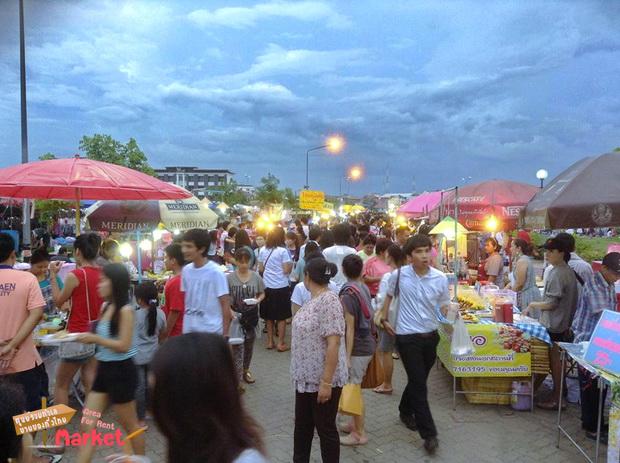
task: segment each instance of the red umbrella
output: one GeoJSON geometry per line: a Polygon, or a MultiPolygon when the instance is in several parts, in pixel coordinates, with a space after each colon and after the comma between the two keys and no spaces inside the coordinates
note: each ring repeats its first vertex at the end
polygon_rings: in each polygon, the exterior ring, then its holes
{"type": "Polygon", "coordinates": [[[77,202],[78,220],[79,224],[79,201],[83,199],[102,200],[140,200],[181,199],[191,197],[191,193],[180,187],[161,181],[156,178],[123,166],[82,158],[75,156],[74,158],[39,161],[0,169],[0,197],[71,200],[77,202]]]}
{"type": "MultiPolygon", "coordinates": [[[[458,214],[459,222],[469,230],[478,231],[491,231],[485,222],[494,216],[497,222],[496,230],[512,230],[517,227],[520,213],[524,207],[539,190],[536,186],[523,183],[505,180],[490,180],[479,183],[463,186],[458,189],[458,214]]],[[[454,201],[455,195],[454,191],[449,191],[443,195],[443,216],[454,215],[454,201]]],[[[441,204],[431,212],[431,219],[439,219],[441,204]]]]}

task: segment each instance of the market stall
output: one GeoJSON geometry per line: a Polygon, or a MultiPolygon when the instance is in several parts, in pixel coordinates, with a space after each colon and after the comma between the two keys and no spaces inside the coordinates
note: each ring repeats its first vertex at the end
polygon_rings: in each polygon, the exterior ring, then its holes
{"type": "Polygon", "coordinates": [[[454,191],[445,192],[440,201],[431,212],[430,217],[432,223],[437,223],[445,216],[454,215],[455,203],[458,203],[458,222],[471,231],[508,231],[513,230],[517,227],[520,213],[525,206],[540,189],[535,186],[523,183],[504,180],[491,180],[463,186],[458,188],[458,199],[454,191]]]}
{"type": "Polygon", "coordinates": [[[459,290],[460,317],[465,320],[467,331],[473,345],[473,352],[467,355],[459,356],[451,354],[452,333],[449,325],[445,325],[440,331],[440,340],[437,351],[440,361],[453,378],[453,404],[456,409],[456,395],[463,394],[470,403],[500,404],[511,404],[518,409],[533,409],[532,374],[548,374],[549,370],[548,358],[551,341],[546,329],[535,320],[514,312],[514,294],[509,291],[490,290],[481,296],[470,288],[464,287],[459,290]]]}

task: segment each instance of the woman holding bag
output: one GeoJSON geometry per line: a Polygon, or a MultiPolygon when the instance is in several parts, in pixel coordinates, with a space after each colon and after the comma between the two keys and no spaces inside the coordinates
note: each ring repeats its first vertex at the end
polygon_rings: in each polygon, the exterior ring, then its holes
{"type": "MultiPolygon", "coordinates": [[[[381,355],[384,377],[383,384],[373,389],[375,393],[392,395],[393,391],[392,381],[394,362],[392,355],[395,351],[395,337],[383,329],[379,329],[379,336],[378,351],[381,355]]],[[[383,276],[379,287],[379,291],[375,300],[375,318],[379,317],[378,323],[380,326],[381,309],[387,293],[389,280],[392,275],[396,274],[401,267],[406,264],[406,260],[403,252],[399,245],[393,244],[387,249],[389,263],[392,271],[387,273],[383,276]]],[[[393,311],[388,315],[389,322],[394,323],[394,312],[393,311]]]]}
{"type": "Polygon", "coordinates": [[[315,427],[319,435],[323,463],[338,463],[340,455],[340,447],[336,418],[342,388],[346,383],[348,378],[344,340],[345,324],[342,307],[337,295],[327,289],[330,280],[338,271],[337,265],[329,263],[323,258],[314,258],[307,263],[304,274],[304,284],[311,294],[311,299],[302,306],[293,319],[292,328],[291,376],[296,392],[295,400],[294,463],[309,463],[315,427]]]}
{"type": "MultiPolygon", "coordinates": [[[[74,252],[77,268],[67,274],[62,291],[57,282],[57,276],[64,262],[59,261],[50,262],[50,280],[54,302],[57,307],[62,307],[68,300],[71,304],[66,330],[71,333],[81,333],[90,331],[92,322],[98,319],[102,300],[98,293],[97,288],[100,279],[101,268],[95,264],[101,240],[97,234],[87,233],[78,236],[74,244],[74,252]]],[[[71,382],[76,373],[80,370],[82,384],[87,395],[93,383],[96,369],[95,347],[75,342],[61,343],[59,350],[60,361],[57,369],[54,393],[54,404],[68,404],[68,395],[71,382]]]]}
{"type": "MultiPolygon", "coordinates": [[[[369,290],[362,280],[363,260],[356,254],[345,256],[342,265],[343,272],[348,281],[342,287],[340,293],[340,299],[344,309],[346,329],[346,347],[349,370],[349,384],[361,385],[367,369],[376,348],[374,321],[372,311],[372,304],[369,290]]],[[[364,445],[369,441],[364,429],[364,416],[363,397],[360,397],[361,415],[353,415],[353,420],[339,429],[349,435],[340,438],[341,445],[350,446],[364,445]]]]}

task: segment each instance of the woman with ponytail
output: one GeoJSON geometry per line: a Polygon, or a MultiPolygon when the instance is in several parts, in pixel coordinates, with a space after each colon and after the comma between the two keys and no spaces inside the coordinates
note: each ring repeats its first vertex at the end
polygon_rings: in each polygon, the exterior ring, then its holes
{"type": "Polygon", "coordinates": [[[344,313],[338,295],[328,289],[329,282],[338,272],[337,266],[321,257],[310,260],[306,265],[304,272],[304,283],[312,298],[302,306],[293,319],[292,336],[291,375],[296,392],[295,403],[294,453],[293,463],[310,462],[310,455],[315,428],[319,435],[322,459],[323,463],[334,463],[339,461],[340,451],[340,442],[336,422],[339,401],[342,390],[348,379],[347,360],[344,341],[345,327],[344,313]]]}
{"type": "Polygon", "coordinates": [[[141,428],[145,426],[145,422],[147,402],[147,377],[150,363],[160,343],[166,336],[166,320],[164,312],[158,308],[158,290],[153,282],[144,282],[135,289],[134,293],[138,307],[135,317],[135,323],[134,340],[137,352],[134,359],[138,372],[138,384],[136,392],[137,413],[141,428]]]}
{"type": "MultiPolygon", "coordinates": [[[[96,345],[95,357],[98,361],[95,380],[91,390],[86,398],[84,409],[96,416],[102,416],[110,404],[113,409],[126,435],[130,434],[139,429],[135,400],[137,381],[137,371],[133,359],[136,354],[134,335],[135,310],[129,303],[130,275],[124,264],[109,264],[103,268],[98,287],[99,296],[104,300],[99,321],[96,326],[95,333],[80,333],[77,338],[78,342],[96,345]]],[[[94,449],[92,440],[80,446],[77,463],[85,463],[92,461],[94,449]]],[[[136,455],[144,455],[145,443],[143,435],[137,435],[130,443],[136,455]]],[[[81,433],[89,433],[95,429],[98,420],[82,420],[81,433]]]]}

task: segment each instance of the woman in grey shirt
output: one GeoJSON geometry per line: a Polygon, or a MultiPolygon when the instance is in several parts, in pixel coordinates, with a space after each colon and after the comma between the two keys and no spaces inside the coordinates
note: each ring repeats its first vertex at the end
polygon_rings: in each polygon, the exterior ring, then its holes
{"type": "MultiPolygon", "coordinates": [[[[540,301],[541,295],[536,283],[535,273],[531,256],[531,245],[524,240],[520,239],[515,239],[512,244],[512,252],[514,260],[512,275],[512,283],[506,288],[514,290],[517,294],[517,306],[522,310],[527,308],[531,302],[540,301]]],[[[540,311],[534,310],[530,312],[530,316],[537,319],[540,317],[540,311]]]]}
{"type": "Polygon", "coordinates": [[[500,289],[504,287],[504,263],[503,258],[499,252],[501,247],[495,238],[490,237],[485,240],[485,251],[487,252],[488,256],[485,262],[484,270],[490,283],[497,285],[500,289]]]}

